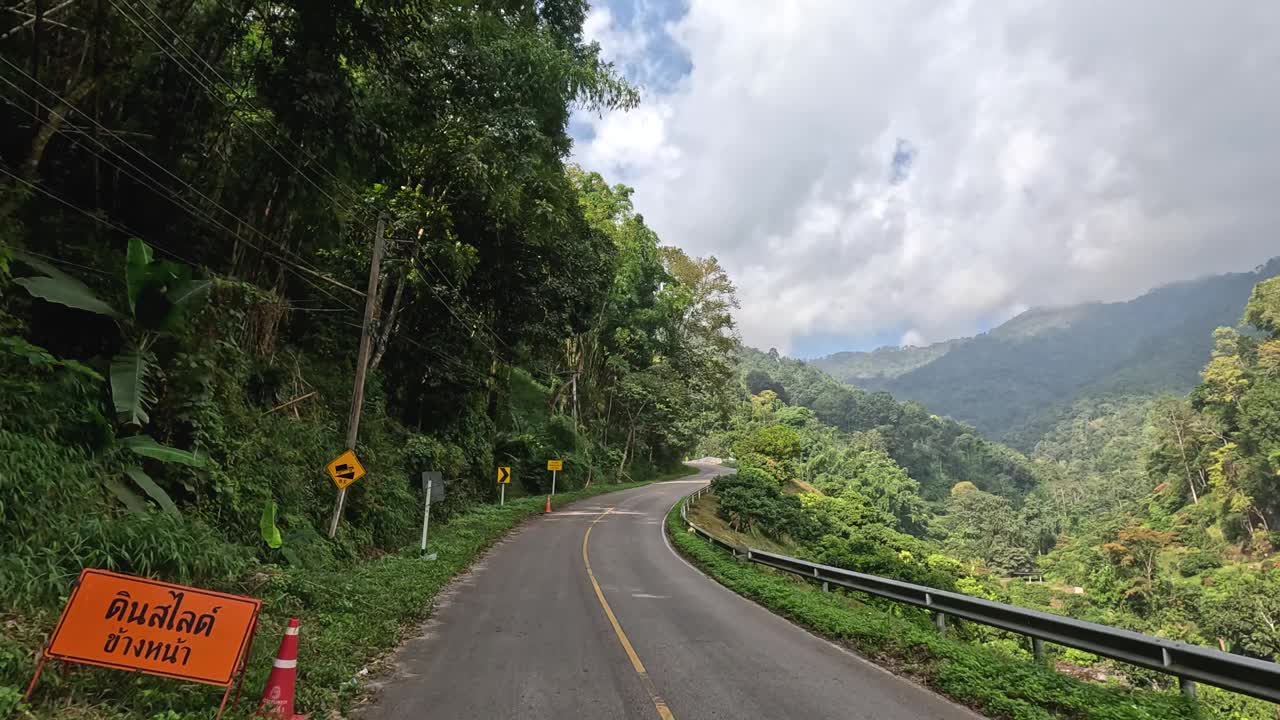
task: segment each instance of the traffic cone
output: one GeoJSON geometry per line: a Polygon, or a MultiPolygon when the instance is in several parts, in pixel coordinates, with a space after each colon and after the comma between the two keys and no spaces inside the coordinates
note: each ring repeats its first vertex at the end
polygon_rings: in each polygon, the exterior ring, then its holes
{"type": "Polygon", "coordinates": [[[551,502],[550,495],[546,496],[546,501],[544,509],[544,515],[552,512],[551,502]]]}
{"type": "Polygon", "coordinates": [[[291,618],[286,629],[263,693],[257,715],[275,720],[304,720],[304,716],[294,714],[294,705],[299,625],[298,618],[291,618]]]}

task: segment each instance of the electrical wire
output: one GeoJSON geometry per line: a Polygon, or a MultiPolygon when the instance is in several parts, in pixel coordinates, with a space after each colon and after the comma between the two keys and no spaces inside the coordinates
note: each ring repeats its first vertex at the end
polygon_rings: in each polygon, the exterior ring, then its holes
{"type": "MultiPolygon", "coordinates": [[[[218,94],[212,84],[197,68],[193,71],[194,64],[189,65],[170,49],[176,49],[176,45],[170,46],[160,40],[160,31],[152,24],[148,23],[141,13],[133,14],[127,11],[113,0],[107,1],[142,34],[174,62],[212,97],[217,99],[230,109],[234,110],[227,101],[218,94]],[[146,24],[151,32],[142,27],[146,24]]],[[[245,122],[244,126],[303,179],[309,183],[336,206],[341,207],[341,203],[329,193],[266,138],[253,124],[245,122]]],[[[231,116],[236,117],[234,111],[231,116]]]]}
{"type": "MultiPolygon", "coordinates": [[[[341,180],[318,161],[302,144],[295,141],[265,112],[254,104],[243,92],[227,79],[205,59],[158,13],[147,2],[139,2],[155,19],[160,22],[171,35],[217,79],[240,100],[252,110],[260,114],[263,120],[275,131],[277,136],[294,146],[305,155],[309,161],[329,178],[335,186],[341,186],[341,180]]],[[[237,13],[220,0],[218,4],[232,15],[237,13]]],[[[353,201],[358,201],[358,196],[353,194],[353,201]]]]}
{"type": "MultiPolygon", "coordinates": [[[[149,189],[169,193],[167,199],[193,216],[203,219],[264,254],[288,266],[292,265],[296,268],[359,296],[363,293],[328,276],[300,259],[296,261],[276,254],[269,250],[255,244],[236,231],[219,222],[174,190],[142,169],[91,134],[70,123],[67,118],[18,85],[7,78],[0,76],[0,80],[17,90],[66,125],[88,138],[129,167],[137,176],[107,159],[103,155],[87,145],[81,145],[97,158],[127,175],[149,189]]],[[[117,137],[119,142],[200,197],[267,242],[278,244],[240,216],[227,209],[175,174],[128,141],[117,137]]],[[[110,134],[109,130],[95,119],[77,108],[64,97],[52,90],[6,59],[0,56],[0,61],[27,77],[72,111],[86,117],[100,129],[110,134]]],[[[42,121],[39,117],[6,98],[8,102],[23,111],[38,123],[42,121]]],[[[59,134],[69,134],[59,128],[59,134]]]]}
{"type": "MultiPolygon", "coordinates": [[[[285,265],[314,288],[335,300],[333,295],[299,272],[305,271],[356,294],[363,294],[305,265],[305,261],[295,262],[256,245],[215,219],[167,185],[142,170],[94,136],[71,123],[64,117],[19,86],[0,75],[0,80],[14,88],[61,121],[68,130],[83,134],[132,169],[137,175],[112,162],[91,147],[81,144],[84,148],[100,160],[122,172],[152,191],[167,193],[166,199],[195,217],[199,217],[285,265]]],[[[73,111],[85,116],[99,128],[213,206],[268,242],[274,242],[242,218],[215,201],[153,159],[140,149],[113,133],[91,116],[81,111],[65,98],[1,56],[1,61],[27,78],[73,111]]],[[[187,64],[174,53],[178,48],[176,43],[167,44],[161,41],[161,31],[139,13],[133,14],[127,12],[113,0],[109,0],[112,6],[202,88],[234,112],[235,108],[217,93],[212,79],[192,63],[187,64]]],[[[440,294],[433,285],[427,283],[428,288],[461,326],[474,332],[481,329],[510,352],[515,352],[477,312],[474,319],[469,321],[460,316],[449,300],[440,294]]],[[[258,110],[245,96],[193,50],[190,45],[149,6],[143,3],[149,13],[154,17],[232,92],[253,109],[258,110]]],[[[259,132],[252,124],[244,123],[247,128],[291,168],[337,206],[339,202],[259,132]]],[[[126,234],[139,235],[73,204],[5,170],[7,175],[78,211],[95,220],[126,234]]],[[[474,373],[474,369],[406,336],[404,340],[446,361],[453,362],[459,369],[474,373]]],[[[317,162],[317,167],[331,178],[336,189],[345,190],[354,210],[359,197],[355,191],[345,186],[332,172],[317,162]]],[[[428,261],[460,301],[462,293],[430,256],[426,256],[428,261]]],[[[313,163],[316,158],[286,135],[276,123],[265,118],[277,133],[296,145],[313,163]]],[[[356,312],[355,308],[339,301],[346,309],[313,309],[311,311],[356,312]]],[[[38,123],[42,122],[38,116],[9,101],[32,117],[38,123]]]]}
{"type": "MultiPolygon", "coordinates": [[[[108,0],[131,23],[205,90],[220,101],[231,111],[235,108],[213,89],[213,82],[193,63],[189,64],[176,55],[178,48],[177,43],[164,44],[160,41],[161,31],[138,12],[132,15],[127,13],[113,0],[108,0]],[[151,32],[143,29],[140,25],[146,25],[151,32]]],[[[178,32],[144,2],[142,6],[163,25],[168,32],[188,49],[216,77],[250,107],[255,107],[211,65],[197,54],[178,32]]],[[[295,165],[274,145],[260,134],[253,125],[245,124],[255,135],[292,168],[336,204],[337,200],[323,191],[302,169],[295,165]]],[[[477,313],[473,323],[481,328],[510,353],[514,355],[514,351],[482,316],[477,313]]],[[[353,189],[346,187],[335,175],[322,166],[318,167],[332,178],[336,187],[347,192],[349,197],[354,199],[353,207],[360,197],[353,189]]],[[[432,265],[460,300],[462,293],[432,259],[427,256],[432,265]]],[[[468,322],[459,317],[450,304],[441,297],[442,302],[463,326],[469,326],[468,322]]],[[[267,121],[278,133],[284,134],[279,127],[267,117],[267,121]]],[[[315,159],[303,148],[294,142],[310,158],[315,159]]]]}

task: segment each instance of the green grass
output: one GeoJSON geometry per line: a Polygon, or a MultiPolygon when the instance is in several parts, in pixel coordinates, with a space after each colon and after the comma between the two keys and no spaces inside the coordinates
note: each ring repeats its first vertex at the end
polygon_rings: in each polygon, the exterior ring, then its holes
{"type": "MultiPolygon", "coordinates": [[[[297,711],[319,719],[350,708],[358,692],[357,672],[397,646],[410,628],[428,616],[434,596],[506,532],[543,509],[542,496],[509,500],[504,506],[480,505],[432,528],[428,549],[439,557],[430,563],[419,558],[417,546],[334,572],[264,565],[254,577],[246,578],[244,592],[264,600],[264,610],[240,705],[228,712],[227,718],[247,718],[254,709],[288,618],[300,617],[301,627],[297,711]]],[[[15,709],[18,688],[0,686],[0,719],[8,712],[24,720],[207,720],[220,699],[221,689],[89,667],[52,663],[43,675],[31,708],[15,709]]],[[[697,470],[686,466],[646,481],[622,484],[598,484],[590,488],[557,494],[557,504],[694,474],[697,470]]],[[[9,656],[0,661],[30,665],[31,659],[9,656]]],[[[39,641],[33,637],[21,644],[34,645],[39,641]]]]}
{"type": "MultiPolygon", "coordinates": [[[[694,564],[723,585],[806,628],[841,643],[902,675],[913,678],[991,717],[1012,720],[1046,720],[1052,718],[1111,720],[1166,720],[1199,718],[1200,708],[1175,693],[1131,690],[1123,687],[1079,681],[1000,648],[985,646],[939,636],[921,612],[897,607],[886,610],[871,604],[852,603],[842,592],[824,593],[816,586],[752,563],[739,561],[688,532],[680,520],[678,506],[669,513],[666,527],[675,547],[694,564]]],[[[1222,717],[1247,717],[1233,713],[1222,717]]]]}

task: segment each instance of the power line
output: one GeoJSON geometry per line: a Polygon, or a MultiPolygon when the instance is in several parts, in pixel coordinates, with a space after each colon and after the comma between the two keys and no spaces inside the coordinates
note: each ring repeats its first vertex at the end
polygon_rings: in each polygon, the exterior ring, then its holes
{"type": "MultiPolygon", "coordinates": [[[[137,175],[112,162],[91,147],[84,146],[91,154],[153,191],[166,193],[163,197],[193,216],[201,218],[267,255],[283,263],[316,289],[329,296],[333,296],[299,272],[304,271],[355,294],[364,294],[335,280],[306,265],[304,261],[294,262],[253,244],[238,233],[215,219],[167,185],[150,175],[92,135],[83,134],[132,169],[137,175]]],[[[177,44],[161,42],[161,31],[139,12],[135,14],[125,10],[113,0],[109,0],[114,8],[123,15],[138,31],[155,45],[203,89],[232,111],[231,118],[238,119],[231,104],[217,93],[211,78],[193,64],[176,56],[177,44]]],[[[124,145],[185,187],[253,233],[272,243],[271,239],[242,218],[215,201],[156,161],[138,148],[122,138],[116,138],[124,145]]],[[[478,312],[470,322],[460,316],[450,302],[428,283],[430,289],[462,327],[485,332],[510,352],[515,352],[478,312]]],[[[149,13],[155,18],[230,90],[253,109],[258,110],[242,93],[206,61],[198,56],[191,47],[166,21],[147,5],[143,3],[149,13]]],[[[339,202],[286,156],[251,123],[242,122],[248,129],[290,167],[337,206],[339,202]]],[[[115,136],[93,117],[81,111],[66,99],[15,65],[1,57],[4,62],[74,111],[86,117],[105,133],[115,136]]],[[[4,78],[0,78],[75,131],[83,132],[64,117],[19,86],[4,78]]],[[[360,197],[355,191],[347,187],[331,172],[317,162],[317,167],[332,178],[335,187],[348,193],[348,199],[355,199],[351,209],[355,209],[360,197]]],[[[461,292],[428,254],[427,259],[460,301],[463,296],[461,292]]],[[[276,132],[295,145],[314,162],[314,157],[304,148],[293,141],[268,117],[263,116],[276,132]]],[[[42,122],[39,117],[20,107],[38,123],[42,122]]],[[[98,219],[83,209],[73,206],[78,210],[98,219]]],[[[338,301],[351,311],[355,309],[338,301]]],[[[45,192],[61,202],[67,202],[45,192]]],[[[59,127],[59,133],[67,134],[59,127]]]]}
{"type": "Polygon", "coordinates": [[[0,163],[0,172],[17,182],[62,204],[84,215],[97,222],[126,235],[138,236],[138,234],[122,226],[105,219],[94,213],[56,195],[44,188],[8,170],[4,165],[0,163]]]}
{"type": "MultiPolygon", "coordinates": [[[[102,225],[128,236],[140,237],[142,235],[131,230],[126,226],[116,223],[61,197],[42,187],[8,170],[4,165],[0,163],[0,173],[21,184],[77,212],[102,225]]],[[[452,357],[405,334],[394,337],[434,356],[440,361],[452,366],[455,370],[480,383],[487,382],[488,377],[480,373],[470,366],[452,357]]],[[[346,304],[343,308],[297,308],[290,303],[290,312],[349,312],[358,314],[358,309],[346,304]]],[[[162,252],[194,266],[196,264],[175,252],[153,242],[152,245],[162,252]]],[[[33,255],[73,265],[60,259],[38,253],[32,251],[33,255]]],[[[345,321],[340,321],[353,327],[361,327],[361,325],[345,321]]],[[[324,288],[317,286],[312,286],[322,292],[326,292],[324,288]]],[[[97,272],[102,272],[89,268],[83,268],[97,272]]]]}
{"type": "MultiPolygon", "coordinates": [[[[160,40],[160,31],[140,14],[134,15],[127,11],[113,0],[107,0],[119,12],[143,35],[153,43],[211,96],[217,99],[229,109],[234,111],[230,104],[216,92],[212,85],[202,73],[192,71],[193,63],[190,67],[170,49],[176,49],[176,45],[170,46],[160,40]],[[142,27],[145,23],[155,35],[142,27]]],[[[341,207],[339,202],[273,144],[251,123],[243,122],[241,123],[293,170],[336,206],[341,207]]],[[[233,111],[231,117],[236,118],[233,111]]]]}
{"type": "MultiPolygon", "coordinates": [[[[104,162],[129,176],[152,191],[162,190],[170,195],[166,198],[193,216],[201,218],[216,226],[267,256],[357,295],[364,294],[334,279],[311,267],[303,260],[293,261],[255,244],[237,232],[219,222],[177,192],[146,172],[91,134],[82,133],[100,147],[117,158],[143,178],[139,178],[86,145],[85,149],[104,162]]],[[[275,244],[273,240],[238,215],[224,207],[172,172],[138,148],[122,138],[117,138],[119,142],[228,216],[248,230],[269,243],[275,244]]],[[[1,56],[0,61],[22,74],[74,112],[84,116],[98,128],[109,133],[96,119],[80,110],[65,98],[1,56]]],[[[7,78],[0,76],[0,80],[17,90],[40,107],[64,123],[70,125],[69,120],[38,98],[7,78]]],[[[30,116],[38,123],[43,122],[38,116],[10,101],[15,106],[30,116]]],[[[67,134],[59,127],[59,134],[67,134]]],[[[78,127],[71,125],[72,129],[80,131],[78,127]]]]}
{"type": "MultiPolygon", "coordinates": [[[[226,106],[229,110],[234,110],[230,103],[214,92],[213,84],[206,75],[192,64],[188,65],[170,50],[177,51],[177,44],[173,43],[166,46],[156,39],[160,34],[160,30],[144,18],[140,12],[126,18],[203,88],[226,106]],[[155,37],[143,29],[133,20],[134,16],[154,32],[155,37]]],[[[250,107],[261,112],[244,94],[224,77],[210,64],[196,53],[180,34],[146,3],[142,1],[142,6],[163,25],[168,32],[189,51],[223,84],[250,107]]],[[[331,178],[337,188],[346,192],[354,207],[359,202],[359,194],[354,190],[345,186],[339,178],[322,165],[317,163],[317,167],[331,178]]],[[[515,352],[477,312],[475,322],[493,337],[495,341],[511,352],[515,352]]],[[[314,161],[314,157],[303,147],[291,138],[264,113],[264,120],[281,136],[293,144],[309,158],[314,161]]],[[[446,283],[460,300],[462,292],[450,281],[448,277],[428,255],[428,259],[446,283]]],[[[254,126],[245,124],[279,156],[289,162],[277,148],[259,134],[254,126]]],[[[467,322],[457,316],[447,302],[442,301],[459,322],[466,326],[467,322]]],[[[290,162],[290,167],[305,177],[305,172],[290,162]]],[[[219,4],[230,12],[235,13],[219,0],[219,4]]],[[[109,0],[117,10],[122,10],[113,0],[109,0]]],[[[326,194],[336,204],[336,200],[326,194]]],[[[314,181],[307,178],[314,185],[314,181]]]]}
{"type": "MultiPolygon", "coordinates": [[[[227,79],[205,59],[171,26],[147,2],[139,2],[143,7],[173,35],[187,50],[194,57],[205,67],[225,86],[251,109],[261,114],[264,121],[276,131],[277,136],[290,143],[307,156],[307,158],[337,186],[341,186],[341,180],[332,172],[325,167],[300,143],[292,139],[272,118],[253,103],[243,92],[227,79]]],[[[218,4],[232,15],[236,14],[234,9],[228,7],[222,0],[218,0],[218,4]]],[[[358,196],[354,195],[350,199],[354,202],[358,201],[358,196]]]]}
{"type": "MultiPolygon", "coordinates": [[[[142,233],[130,230],[120,225],[106,221],[91,212],[73,204],[30,182],[6,171],[7,175],[53,199],[78,211],[103,224],[127,235],[142,237],[142,233]]],[[[202,217],[226,230],[227,228],[205,214],[193,209],[194,205],[180,198],[171,190],[130,163],[128,164],[153,183],[170,192],[174,196],[164,198],[195,217],[202,217]],[[184,206],[182,202],[187,203],[190,207],[184,206]]],[[[314,289],[334,301],[343,304],[342,300],[338,298],[298,269],[291,267],[287,260],[274,255],[268,251],[262,250],[266,254],[281,261],[285,267],[314,289]]],[[[90,147],[83,148],[108,165],[123,173],[153,191],[157,191],[156,187],[105,157],[90,147]]],[[[195,267],[198,263],[152,240],[151,244],[162,252],[195,267]]],[[[39,118],[25,109],[18,106],[6,97],[7,101],[39,122],[39,118]]],[[[237,236],[241,240],[253,247],[257,247],[247,240],[237,236]]],[[[42,107],[48,109],[38,100],[34,100],[42,107]]],[[[348,309],[354,311],[353,306],[347,305],[348,309]]],[[[9,81],[0,76],[0,80],[9,81]]]]}
{"type": "MultiPolygon", "coordinates": [[[[113,0],[109,0],[116,9],[126,16],[127,20],[172,60],[205,90],[215,97],[234,114],[234,107],[216,92],[209,77],[195,65],[178,57],[176,43],[165,44],[158,39],[162,32],[138,12],[134,14],[127,13],[113,0]],[[146,25],[155,35],[142,28],[139,22],[146,25]]],[[[242,100],[252,108],[256,108],[244,95],[211,65],[197,54],[178,32],[144,2],[142,6],[163,25],[168,32],[181,43],[216,77],[242,100]]],[[[290,161],[251,124],[244,123],[254,134],[295,170],[337,205],[337,200],[323,191],[303,170],[290,161]]],[[[487,321],[477,314],[474,322],[510,353],[514,354],[514,350],[503,340],[487,321]]],[[[318,167],[332,178],[336,187],[347,193],[354,207],[358,202],[359,194],[347,187],[334,175],[322,166],[318,167]]],[[[458,298],[462,298],[461,292],[428,255],[429,261],[458,298]]],[[[448,302],[441,298],[442,303],[464,327],[470,324],[460,318],[448,302]]],[[[289,141],[293,142],[281,129],[264,114],[265,121],[289,141]]],[[[309,158],[314,159],[302,146],[294,142],[309,158]]]]}
{"type": "MultiPolygon", "coordinates": [[[[39,185],[11,172],[0,163],[0,172],[17,182],[47,197],[84,215],[95,222],[128,236],[140,237],[142,235],[124,226],[113,222],[99,215],[57,195],[39,185]]],[[[176,252],[154,243],[150,243],[163,253],[194,266],[196,264],[176,252]]],[[[40,255],[32,251],[32,255],[40,255]]]]}

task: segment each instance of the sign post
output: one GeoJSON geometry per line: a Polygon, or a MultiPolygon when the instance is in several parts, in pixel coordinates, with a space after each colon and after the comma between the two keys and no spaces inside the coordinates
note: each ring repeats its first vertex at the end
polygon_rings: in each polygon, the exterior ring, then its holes
{"type": "MultiPolygon", "coordinates": [[[[359,426],[364,398],[365,379],[367,374],[372,340],[372,333],[377,306],[381,259],[383,255],[385,217],[380,215],[377,221],[362,325],[355,371],[351,407],[348,423],[346,445],[349,453],[353,453],[357,443],[359,426]]],[[[328,531],[329,539],[335,538],[338,525],[340,521],[347,493],[345,485],[340,485],[328,531]]],[[[359,474],[363,474],[363,468],[359,474]]]]}
{"type": "Polygon", "coordinates": [[[500,506],[505,504],[505,486],[511,482],[511,468],[508,466],[501,466],[497,468],[497,482],[500,487],[500,506]]]}
{"type": "MultiPolygon", "coordinates": [[[[444,486],[441,473],[437,471],[427,471],[422,473],[422,476],[426,498],[425,505],[423,526],[421,538],[421,551],[425,554],[427,546],[427,538],[429,523],[430,506],[433,500],[444,500],[444,486]]],[[[428,560],[434,560],[437,554],[433,553],[425,558],[428,560]]]]}
{"type": "Polygon", "coordinates": [[[238,676],[243,675],[262,602],[256,599],[216,592],[89,568],[83,569],[40,660],[23,700],[29,700],[46,662],[51,659],[128,670],[226,688],[216,716],[220,717],[238,676]]]}
{"type": "Polygon", "coordinates": [[[559,459],[551,459],[547,461],[547,469],[552,472],[551,496],[555,496],[556,480],[557,472],[563,470],[563,461],[559,459]]]}

